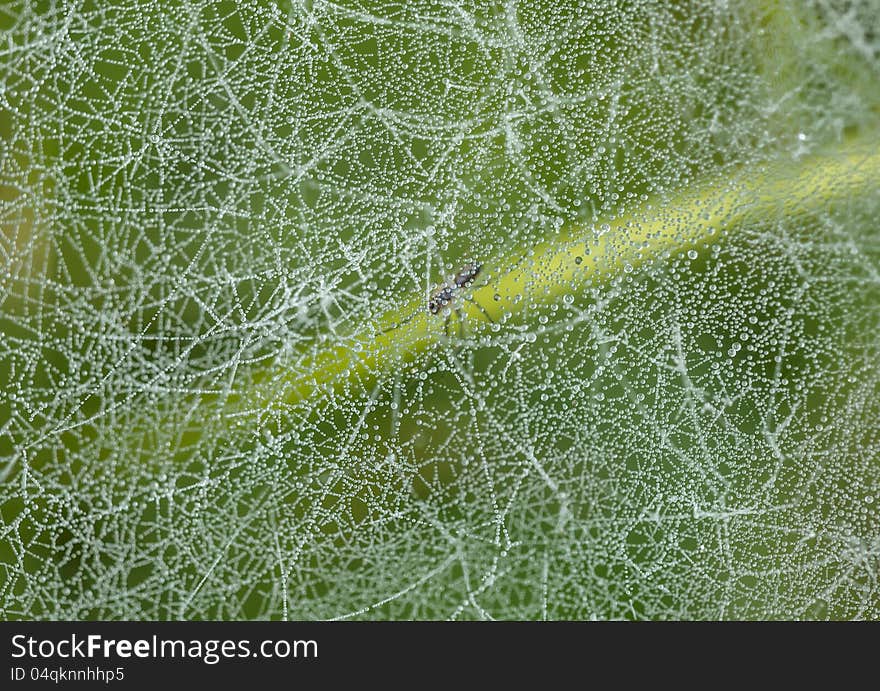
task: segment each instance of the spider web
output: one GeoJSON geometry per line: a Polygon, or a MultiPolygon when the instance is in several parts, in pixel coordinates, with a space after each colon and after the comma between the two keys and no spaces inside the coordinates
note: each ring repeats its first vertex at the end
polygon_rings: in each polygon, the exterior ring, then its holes
{"type": "Polygon", "coordinates": [[[876,227],[880,196],[853,197],[797,217],[773,214],[699,247],[674,246],[655,262],[553,304],[525,306],[526,319],[477,337],[464,326],[409,365],[294,404],[260,402],[263,385],[310,377],[297,354],[345,345],[353,332],[429,292],[471,257],[488,265],[561,237],[565,229],[605,222],[710,174],[725,175],[770,157],[793,160],[850,136],[877,137],[880,15],[874,2],[405,2],[12,2],[0,9],[2,84],[0,90],[2,265],[0,276],[0,611],[5,618],[877,618],[880,613],[880,427],[880,249],[876,227]]]}

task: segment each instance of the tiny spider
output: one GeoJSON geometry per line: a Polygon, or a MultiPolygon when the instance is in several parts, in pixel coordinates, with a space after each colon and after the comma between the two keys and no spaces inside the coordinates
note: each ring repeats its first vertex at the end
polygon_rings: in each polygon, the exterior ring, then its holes
{"type": "MultiPolygon", "coordinates": [[[[457,314],[460,330],[462,326],[462,317],[460,308],[452,306],[456,297],[462,289],[470,286],[481,272],[482,266],[479,262],[469,261],[463,265],[459,271],[452,277],[451,281],[443,284],[434,290],[427,301],[427,309],[430,314],[437,315],[449,308],[457,314]]],[[[481,305],[468,297],[462,298],[473,303],[490,321],[494,321],[481,305]]],[[[400,323],[383,331],[383,333],[397,328],[411,321],[416,316],[414,315],[400,323]]],[[[447,314],[444,324],[444,332],[449,336],[448,327],[451,314],[447,314]]]]}

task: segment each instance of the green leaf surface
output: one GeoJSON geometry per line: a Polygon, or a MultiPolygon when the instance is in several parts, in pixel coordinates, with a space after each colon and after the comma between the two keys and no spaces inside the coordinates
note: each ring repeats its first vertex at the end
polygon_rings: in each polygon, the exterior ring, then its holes
{"type": "Polygon", "coordinates": [[[603,1],[437,2],[20,2],[0,8],[0,612],[7,619],[870,618],[880,617],[880,235],[880,13],[874,1],[603,1]]]}

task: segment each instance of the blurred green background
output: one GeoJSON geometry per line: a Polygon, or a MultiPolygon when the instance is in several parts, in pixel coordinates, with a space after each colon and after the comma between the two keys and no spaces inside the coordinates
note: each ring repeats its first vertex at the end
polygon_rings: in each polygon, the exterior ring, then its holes
{"type": "MultiPolygon", "coordinates": [[[[524,304],[485,338],[455,332],[413,360],[292,405],[283,396],[286,381],[309,379],[309,356],[348,347],[383,314],[399,312],[474,256],[499,276],[514,258],[669,200],[674,194],[781,160],[794,171],[811,153],[877,148],[880,12],[874,2],[664,2],[376,3],[171,2],[9,3],[0,12],[2,55],[0,205],[3,259],[0,312],[0,611],[5,618],[877,618],[880,609],[878,267],[876,186],[792,216],[783,209],[759,221],[724,228],[698,249],[669,233],[668,250],[646,265],[549,304],[524,304]]],[[[687,222],[700,223],[700,209],[671,209],[687,222]]]]}

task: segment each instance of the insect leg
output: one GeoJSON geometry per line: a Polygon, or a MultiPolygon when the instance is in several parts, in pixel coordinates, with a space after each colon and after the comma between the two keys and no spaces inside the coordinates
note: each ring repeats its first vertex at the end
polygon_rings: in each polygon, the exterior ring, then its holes
{"type": "Polygon", "coordinates": [[[496,323],[495,321],[483,306],[478,303],[477,301],[470,297],[465,297],[464,299],[474,305],[479,309],[489,322],[496,323]]]}
{"type": "Polygon", "coordinates": [[[384,334],[397,329],[407,324],[413,320],[418,313],[414,313],[414,314],[407,318],[379,332],[380,334],[384,334]]]}

